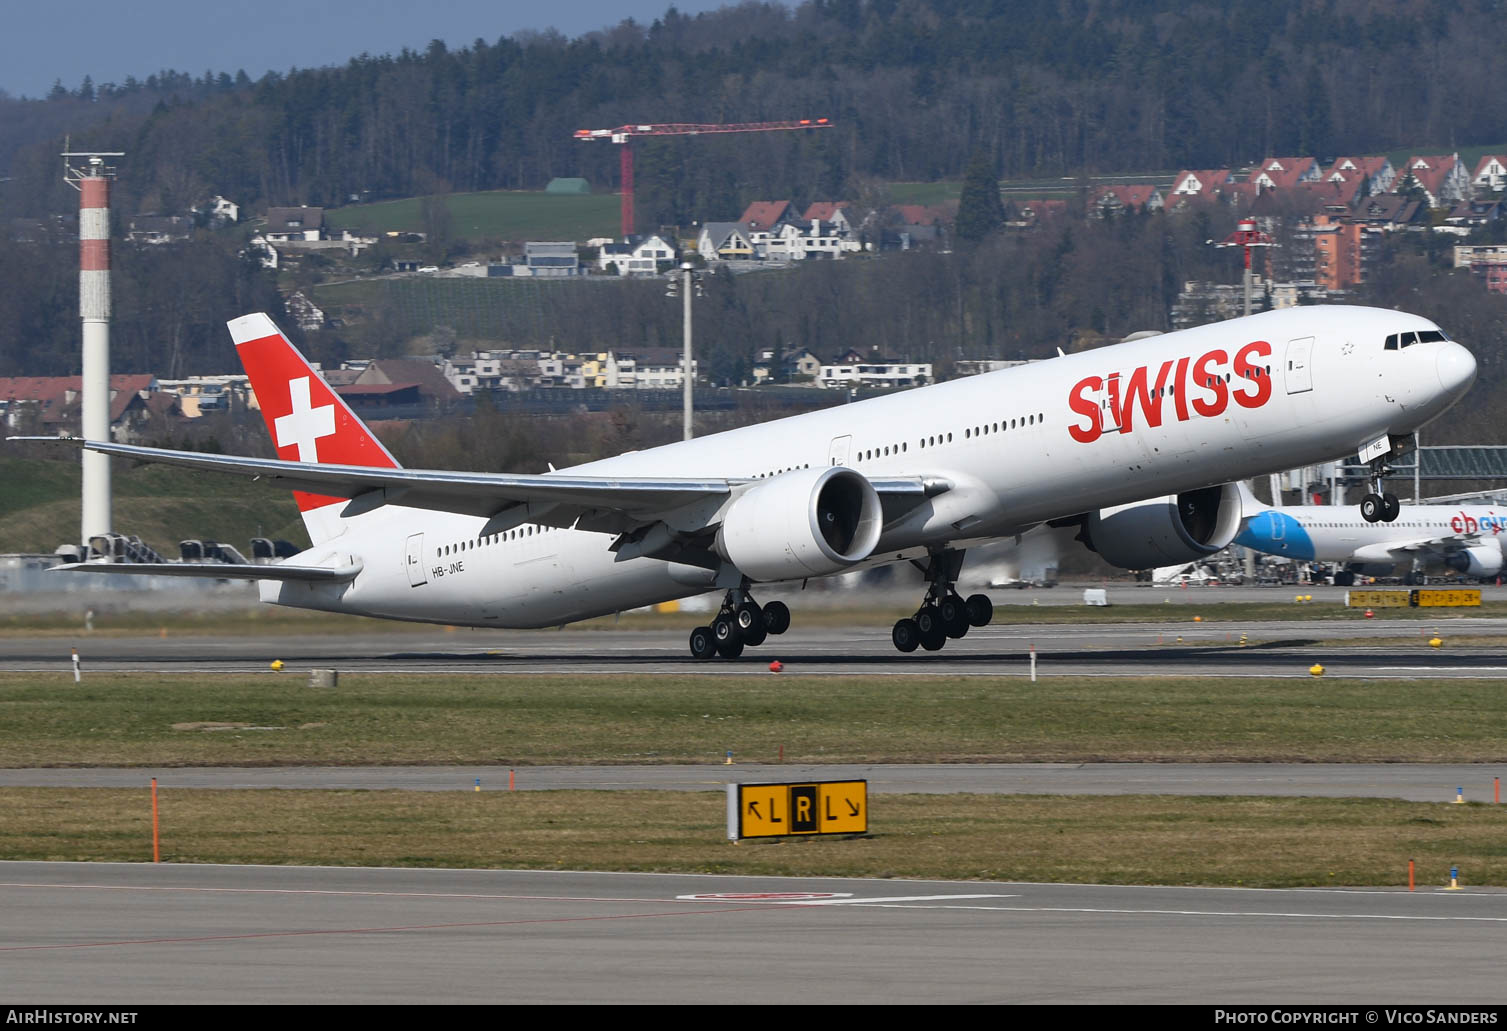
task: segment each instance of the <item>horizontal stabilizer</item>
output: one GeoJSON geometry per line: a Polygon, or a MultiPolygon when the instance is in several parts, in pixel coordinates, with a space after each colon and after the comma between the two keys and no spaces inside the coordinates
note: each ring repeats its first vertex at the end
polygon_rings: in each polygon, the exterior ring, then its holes
{"type": "Polygon", "coordinates": [[[227,580],[262,580],[319,583],[337,583],[352,580],[363,568],[359,562],[334,568],[277,564],[169,563],[82,562],[51,567],[50,572],[73,572],[185,577],[227,580]]]}

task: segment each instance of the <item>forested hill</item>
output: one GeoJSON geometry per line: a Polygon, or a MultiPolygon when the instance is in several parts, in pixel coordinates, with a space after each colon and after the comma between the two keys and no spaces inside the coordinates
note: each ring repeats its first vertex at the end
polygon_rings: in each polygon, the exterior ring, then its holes
{"type": "Polygon", "coordinates": [[[1507,48],[1507,21],[1502,0],[1269,0],[1261,4],[1213,0],[810,0],[795,8],[751,2],[691,18],[671,10],[648,26],[630,23],[572,40],[555,34],[521,34],[450,51],[442,45],[250,81],[227,70],[61,89],[42,101],[0,100],[0,173],[15,177],[0,196],[8,215],[40,215],[72,206],[58,181],[57,143],[70,130],[75,145],[128,152],[119,192],[130,210],[173,211],[209,192],[220,192],[253,211],[270,204],[339,204],[354,194],[370,198],[493,188],[538,188],[553,176],[584,175],[600,188],[615,188],[617,148],[573,141],[573,130],[658,121],[721,122],[829,116],[837,127],[819,132],[669,141],[642,149],[652,179],[656,160],[674,182],[647,201],[644,219],[671,222],[739,208],[751,197],[834,196],[861,181],[957,177],[973,151],[985,151],[1005,176],[1233,166],[1275,154],[1377,153],[1416,143],[1442,150],[1507,139],[1507,111],[1494,75],[1507,48]]]}

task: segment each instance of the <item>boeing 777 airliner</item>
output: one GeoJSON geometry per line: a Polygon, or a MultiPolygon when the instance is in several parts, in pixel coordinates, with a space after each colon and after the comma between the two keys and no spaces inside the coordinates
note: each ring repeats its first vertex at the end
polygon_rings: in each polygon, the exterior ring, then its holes
{"type": "Polygon", "coordinates": [[[726,591],[718,617],[690,635],[695,658],[733,657],[790,625],[785,604],[755,602],[756,585],[837,574],[872,564],[912,561],[930,581],[916,614],[896,622],[891,636],[899,651],[935,650],[993,617],[987,596],[959,597],[953,588],[967,548],[1046,524],[1080,527],[1080,537],[1111,562],[1131,569],[1162,566],[1211,554],[1232,542],[1242,522],[1237,480],[1357,453],[1372,463],[1374,488],[1361,507],[1368,520],[1396,518],[1396,499],[1380,492],[1380,473],[1398,447],[1467,392],[1477,372],[1474,357],[1427,319],[1394,311],[1356,307],[1300,307],[1164,334],[627,454],[543,475],[404,470],[263,313],[239,317],[228,325],[278,450],[279,460],[198,454],[95,441],[73,442],[97,452],[264,479],[293,489],[313,544],[288,562],[247,567],[82,563],[76,569],[258,579],[263,601],[288,606],[457,625],[522,628],[555,625],[714,590],[726,591]]]}

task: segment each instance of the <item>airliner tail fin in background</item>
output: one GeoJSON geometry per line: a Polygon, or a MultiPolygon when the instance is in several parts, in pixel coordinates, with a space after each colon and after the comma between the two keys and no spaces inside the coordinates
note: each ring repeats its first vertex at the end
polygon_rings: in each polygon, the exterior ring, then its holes
{"type": "MultiPolygon", "coordinates": [[[[255,313],[229,321],[228,327],[281,460],[307,463],[397,469],[400,464],[313,368],[265,313],[255,313]]],[[[348,499],[295,491],[295,498],[314,546],[342,533],[345,522],[339,511],[348,499]]]]}

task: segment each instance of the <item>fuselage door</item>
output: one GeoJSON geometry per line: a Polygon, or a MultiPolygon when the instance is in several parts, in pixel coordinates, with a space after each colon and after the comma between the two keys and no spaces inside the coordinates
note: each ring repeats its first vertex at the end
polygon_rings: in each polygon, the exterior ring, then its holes
{"type": "Polygon", "coordinates": [[[410,585],[416,587],[427,583],[427,569],[425,564],[423,548],[423,533],[411,534],[407,539],[405,558],[405,565],[410,585]]]}
{"type": "Polygon", "coordinates": [[[1290,340],[1286,354],[1286,377],[1287,393],[1292,394],[1311,391],[1313,387],[1311,365],[1312,350],[1314,342],[1313,336],[1290,340]]]}
{"type": "Polygon", "coordinates": [[[831,439],[829,451],[829,466],[846,466],[849,460],[852,436],[846,435],[831,439]]]}

